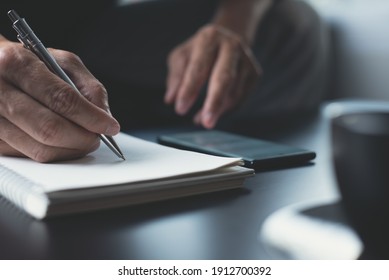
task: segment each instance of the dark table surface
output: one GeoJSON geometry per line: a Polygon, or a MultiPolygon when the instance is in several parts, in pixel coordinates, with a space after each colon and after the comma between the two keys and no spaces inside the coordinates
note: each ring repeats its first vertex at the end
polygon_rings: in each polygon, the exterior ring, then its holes
{"type": "MultiPolygon", "coordinates": [[[[326,199],[338,197],[331,166],[331,158],[328,133],[328,122],[320,114],[302,122],[277,131],[261,133],[261,126],[251,125],[248,135],[317,151],[317,157],[311,165],[274,170],[258,171],[254,177],[247,180],[244,189],[217,193],[98,212],[60,217],[41,221],[34,220],[18,210],[0,197],[0,259],[271,259],[275,258],[260,241],[258,237],[262,224],[271,213],[287,205],[312,199],[326,199]]],[[[156,136],[160,134],[192,129],[191,128],[166,128],[135,130],[130,133],[141,138],[155,141],[156,136]]]]}

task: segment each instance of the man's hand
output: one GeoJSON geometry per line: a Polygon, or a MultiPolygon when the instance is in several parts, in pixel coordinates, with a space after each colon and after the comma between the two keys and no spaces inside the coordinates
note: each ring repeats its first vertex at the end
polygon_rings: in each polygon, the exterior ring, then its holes
{"type": "Polygon", "coordinates": [[[69,85],[53,73],[30,51],[24,48],[21,44],[8,41],[0,36],[0,154],[15,156],[26,156],[40,162],[46,162],[80,157],[96,149],[99,145],[98,134],[115,135],[121,130],[119,124],[111,115],[108,108],[107,93],[101,83],[97,81],[85,67],[77,56],[69,52],[57,50],[49,50],[60,65],[73,81],[82,94],[82,97],[69,85]]]}
{"type": "Polygon", "coordinates": [[[216,24],[211,24],[202,28],[191,38],[173,50],[170,55],[168,61],[169,74],[167,80],[167,90],[164,101],[168,104],[174,104],[176,112],[181,115],[186,114],[190,109],[198,97],[201,89],[208,81],[208,87],[206,97],[203,105],[199,112],[194,116],[194,122],[202,125],[207,128],[213,128],[219,119],[223,114],[237,106],[244,98],[250,89],[257,81],[261,75],[261,69],[253,55],[249,47],[240,36],[233,32],[216,24]]]}

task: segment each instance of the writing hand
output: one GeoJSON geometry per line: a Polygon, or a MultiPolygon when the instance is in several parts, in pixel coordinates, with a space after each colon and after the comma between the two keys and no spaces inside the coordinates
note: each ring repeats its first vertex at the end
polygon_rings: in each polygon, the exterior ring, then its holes
{"type": "Polygon", "coordinates": [[[203,105],[199,112],[194,116],[194,122],[202,125],[207,128],[213,128],[221,116],[228,111],[234,108],[242,101],[249,91],[252,86],[257,82],[261,74],[261,69],[248,46],[238,35],[227,29],[214,24],[210,24],[202,28],[191,38],[173,50],[169,56],[168,63],[169,72],[167,80],[167,91],[165,95],[165,102],[168,104],[174,104],[176,112],[181,115],[186,114],[190,109],[198,97],[201,90],[208,80],[208,87],[206,97],[203,105]]]}
{"type": "Polygon", "coordinates": [[[69,85],[53,73],[30,51],[24,48],[21,44],[8,41],[0,36],[0,154],[16,156],[26,156],[40,162],[47,162],[81,157],[94,150],[99,146],[98,134],[113,135],[117,134],[121,128],[118,123],[109,113],[106,90],[91,74],[76,55],[65,51],[55,50],[49,50],[60,65],[73,81],[82,94],[82,97],[69,85]]]}

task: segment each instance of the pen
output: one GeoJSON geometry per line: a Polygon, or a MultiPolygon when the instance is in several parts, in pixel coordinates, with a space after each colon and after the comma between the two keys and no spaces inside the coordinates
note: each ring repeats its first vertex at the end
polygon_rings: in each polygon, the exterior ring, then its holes
{"type": "MultiPolygon", "coordinates": [[[[56,61],[32,30],[27,23],[24,18],[22,18],[17,14],[15,10],[11,10],[7,13],[9,17],[13,23],[13,27],[16,31],[18,33],[17,38],[24,46],[26,48],[33,52],[39,59],[43,61],[48,68],[69,84],[81,95],[81,94],[75,85],[56,61]]],[[[119,157],[125,160],[124,156],[117,144],[111,136],[102,135],[98,135],[102,141],[119,157]]]]}

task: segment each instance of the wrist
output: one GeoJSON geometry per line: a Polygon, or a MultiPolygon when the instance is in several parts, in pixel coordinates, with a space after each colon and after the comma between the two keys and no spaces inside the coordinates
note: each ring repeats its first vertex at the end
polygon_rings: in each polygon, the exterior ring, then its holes
{"type": "Polygon", "coordinates": [[[256,31],[262,19],[270,7],[274,0],[243,0],[239,1],[233,0],[222,0],[218,9],[212,22],[215,24],[227,29],[231,31],[240,36],[243,41],[249,45],[251,45],[254,39],[256,31]]]}

